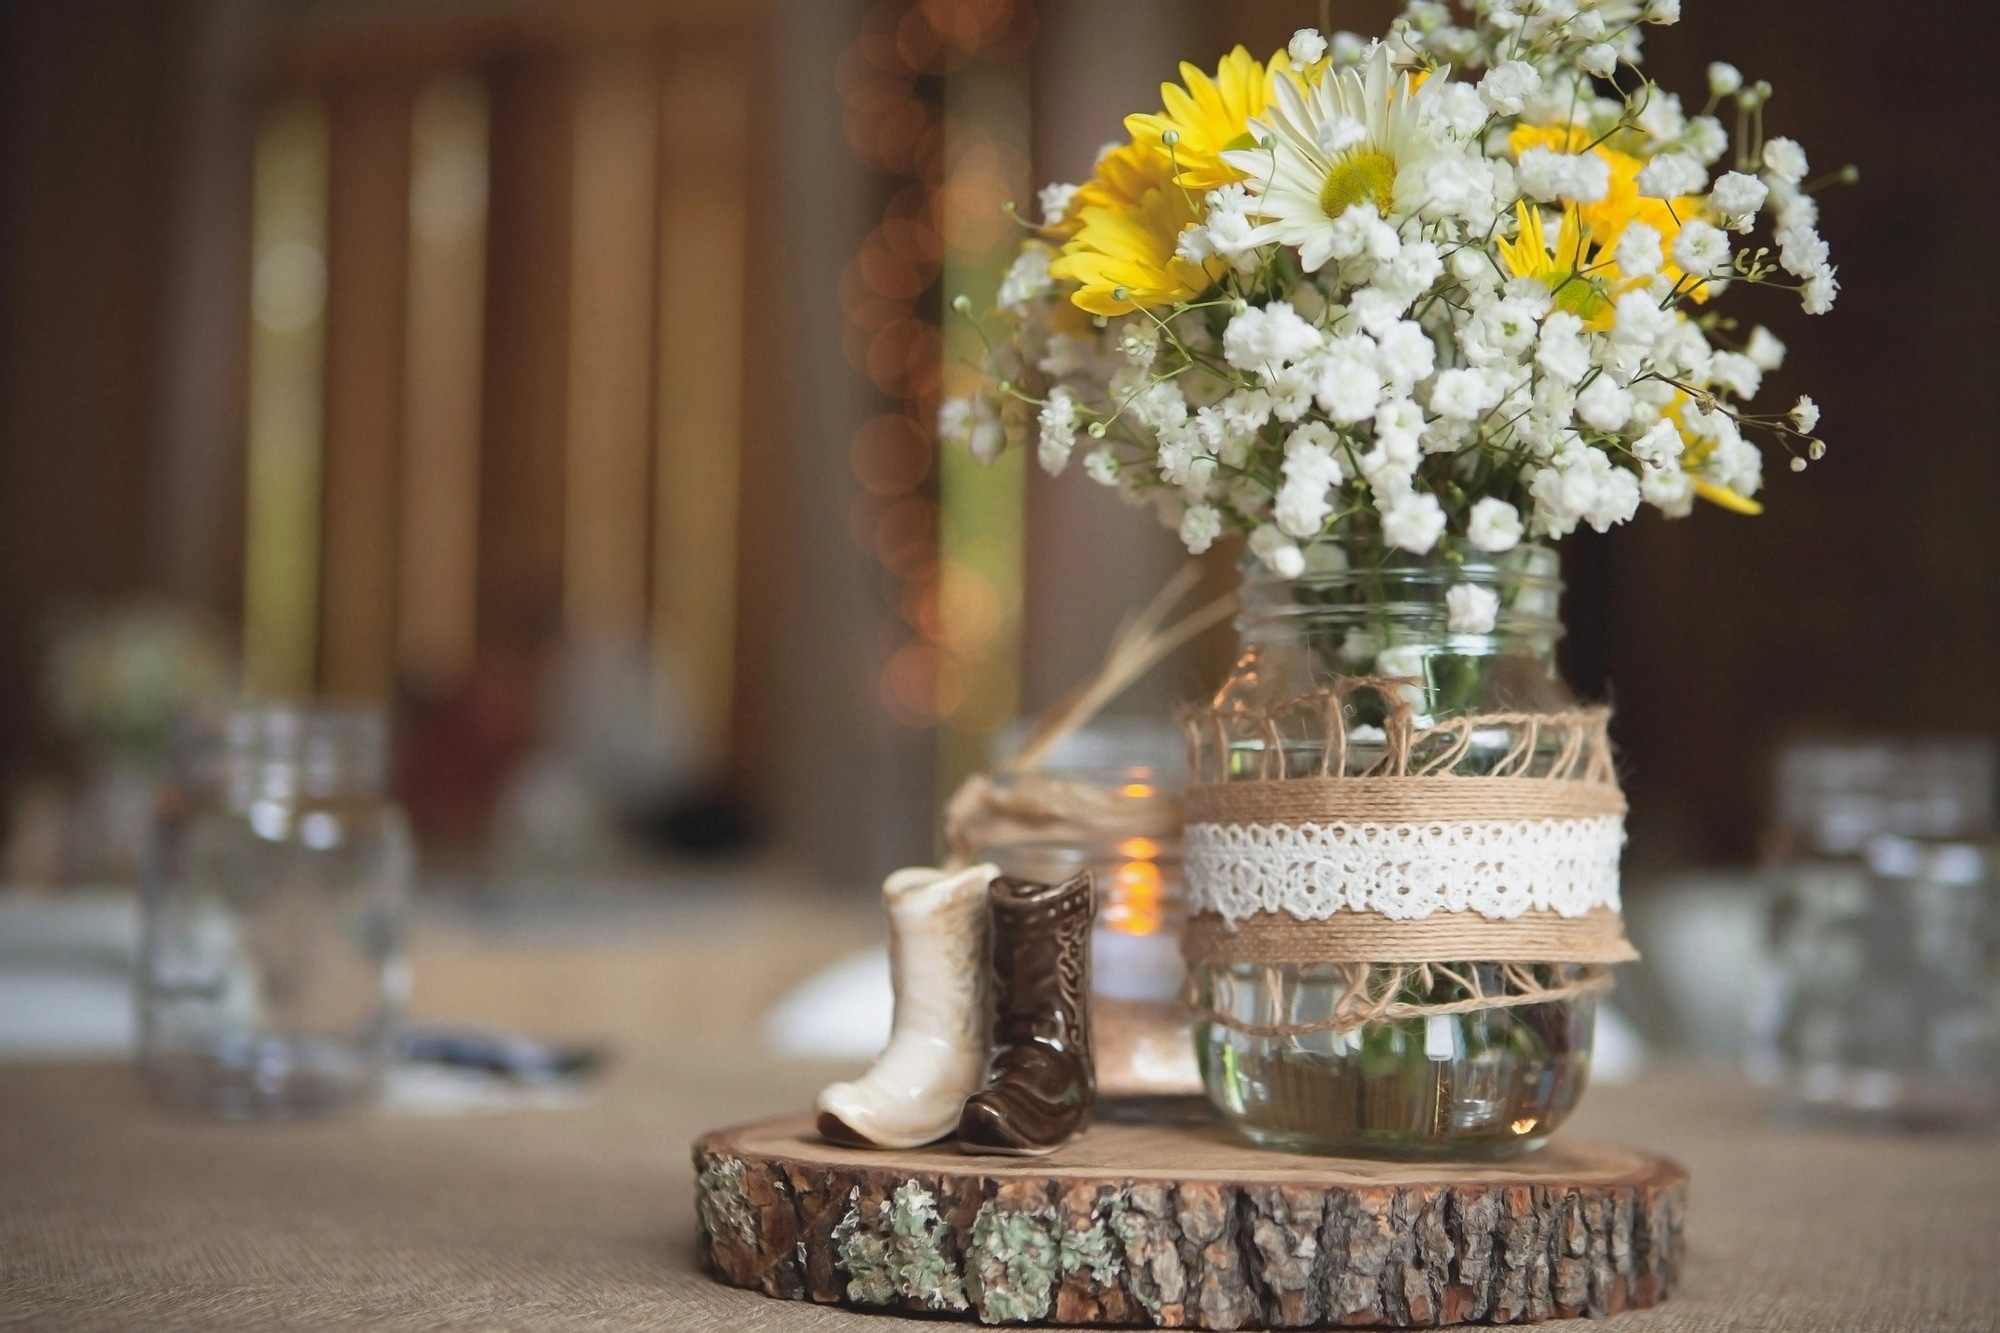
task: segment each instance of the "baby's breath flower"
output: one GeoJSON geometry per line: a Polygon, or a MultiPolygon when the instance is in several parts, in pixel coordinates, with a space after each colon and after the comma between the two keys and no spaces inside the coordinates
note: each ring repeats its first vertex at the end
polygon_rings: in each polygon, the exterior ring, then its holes
{"type": "Polygon", "coordinates": [[[1182,516],[1178,528],[1178,534],[1189,553],[1199,555],[1206,551],[1220,534],[1222,525],[1220,512],[1211,505],[1199,504],[1188,508],[1182,516]]]}
{"type": "Polygon", "coordinates": [[[1322,363],[1314,401],[1337,423],[1349,424],[1372,417],[1381,399],[1384,384],[1375,364],[1375,344],[1362,333],[1338,340],[1322,363]]]}
{"type": "Polygon", "coordinates": [[[1272,416],[1280,422],[1297,422],[1310,410],[1317,379],[1315,367],[1303,364],[1285,368],[1266,380],[1272,399],[1272,416]]]}
{"type": "Polygon", "coordinates": [[[1491,168],[1485,163],[1463,154],[1452,153],[1438,156],[1425,170],[1424,185],[1428,198],[1423,210],[1426,217],[1477,219],[1492,216],[1496,182],[1491,168]]]}
{"type": "Polygon", "coordinates": [[[1676,95],[1665,92],[1656,85],[1649,85],[1644,94],[1644,102],[1634,118],[1639,128],[1651,139],[1660,144],[1671,143],[1681,138],[1687,129],[1687,123],[1680,99],[1676,95]]]}
{"type": "Polygon", "coordinates": [[[1687,273],[1706,277],[1724,269],[1729,262],[1730,246],[1726,234],[1714,226],[1698,219],[1692,219],[1684,224],[1675,240],[1672,253],[1675,263],[1687,273]]]}
{"type": "Polygon", "coordinates": [[[1523,194],[1538,200],[1568,199],[1583,203],[1594,203],[1605,199],[1610,183],[1610,161],[1598,153],[1567,154],[1553,152],[1543,146],[1524,151],[1517,167],[1516,180],[1523,194]]]}
{"type": "Polygon", "coordinates": [[[991,401],[982,394],[971,398],[957,397],[946,399],[939,408],[938,433],[943,442],[963,445],[975,460],[988,463],[997,455],[1004,441],[1001,423],[991,401]]]}
{"type": "Polygon", "coordinates": [[[1432,411],[1443,417],[1468,421],[1475,420],[1499,402],[1497,397],[1489,398],[1489,385],[1476,369],[1460,368],[1439,373],[1431,394],[1430,405],[1432,411]]]}
{"type": "Polygon", "coordinates": [[[971,401],[962,395],[946,398],[941,404],[938,413],[937,432],[942,442],[963,445],[969,438],[973,422],[973,411],[971,401]]]}
{"type": "Polygon", "coordinates": [[[1749,231],[1754,216],[1763,206],[1769,193],[1768,187],[1754,176],[1731,171],[1717,178],[1711,190],[1710,203],[1719,216],[1727,220],[1734,230],[1749,231]]]}
{"type": "Polygon", "coordinates": [[[1054,227],[1065,221],[1079,187],[1073,184],[1061,183],[1050,183],[1042,187],[1038,193],[1038,200],[1044,227],[1054,227]]]}
{"type": "Polygon", "coordinates": [[[1648,278],[1659,272],[1664,260],[1661,234],[1655,227],[1643,222],[1633,222],[1624,229],[1614,250],[1614,258],[1621,272],[1628,277],[1638,279],[1648,278]]]}
{"type": "Polygon", "coordinates": [[[1039,415],[1038,462],[1051,475],[1059,475],[1066,467],[1075,443],[1077,417],[1075,395],[1066,387],[1058,386],[1052,390],[1039,415]]]}
{"type": "Polygon", "coordinates": [[[996,301],[1000,308],[1018,314],[1025,314],[1029,302],[1048,293],[1054,284],[1048,272],[1053,253],[1044,245],[1030,243],[1024,247],[1011,265],[1000,286],[996,301]]]}
{"type": "Polygon", "coordinates": [[[1783,136],[1766,140],[1762,153],[1762,162],[1766,170],[1778,179],[1795,186],[1803,180],[1808,170],[1807,157],[1802,147],[1794,140],[1783,136]]]}
{"type": "Polygon", "coordinates": [[[1435,496],[1426,492],[1410,492],[1399,499],[1382,514],[1382,536],[1390,546],[1417,554],[1426,554],[1435,546],[1445,527],[1446,519],[1442,508],[1435,496]]]}
{"type": "Polygon", "coordinates": [[[1394,259],[1402,243],[1395,230],[1382,220],[1372,203],[1362,202],[1350,206],[1334,221],[1327,234],[1327,251],[1331,258],[1346,261],[1364,257],[1379,262],[1394,259]]]}
{"type": "Polygon", "coordinates": [[[1642,349],[1652,347],[1673,324],[1673,315],[1661,310],[1653,298],[1646,293],[1634,291],[1622,294],[1616,302],[1613,335],[1615,341],[1642,349]]]}
{"type": "Polygon", "coordinates": [[[1406,305],[1430,289],[1442,274],[1443,262],[1438,247],[1430,241],[1416,241],[1400,247],[1387,263],[1378,267],[1375,277],[1375,286],[1400,298],[1406,305]]]}
{"type": "Polygon", "coordinates": [[[1519,512],[1513,504],[1488,495],[1477,501],[1472,508],[1468,524],[1467,538],[1475,546],[1488,553],[1499,554],[1511,549],[1518,544],[1523,534],[1523,527],[1519,512]]]}
{"type": "Polygon", "coordinates": [[[1224,356],[1230,365],[1241,370],[1259,370],[1294,363],[1317,351],[1323,341],[1319,331],[1302,319],[1288,303],[1280,301],[1265,307],[1251,307],[1232,317],[1223,336],[1224,356]]]}
{"type": "Polygon", "coordinates": [[[1677,467],[1648,469],[1641,479],[1641,495],[1645,502],[1654,506],[1667,518],[1681,518],[1691,514],[1695,495],[1693,478],[1677,467]]]}
{"type": "Polygon", "coordinates": [[[1554,383],[1565,385],[1576,385],[1587,375],[1591,367],[1590,352],[1582,337],[1582,320],[1572,312],[1556,311],[1549,314],[1542,324],[1534,361],[1554,383]]]}
{"type": "Polygon", "coordinates": [[[1578,394],[1576,410],[1578,418],[1588,425],[1600,431],[1615,432],[1623,428],[1631,416],[1635,402],[1629,392],[1609,375],[1599,375],[1578,394]]]}
{"type": "Polygon", "coordinates": [[[1446,594],[1448,630],[1455,633],[1485,634],[1492,632],[1496,624],[1500,598],[1492,589],[1477,585],[1460,583],[1450,587],[1446,594]]]}
{"type": "Polygon", "coordinates": [[[1637,174],[1636,180],[1640,195],[1651,198],[1668,199],[1700,192],[1707,182],[1706,168],[1693,157],[1677,152],[1655,155],[1637,174]]]}
{"type": "Polygon", "coordinates": [[[1401,394],[1407,394],[1416,384],[1430,375],[1435,365],[1436,349],[1430,337],[1417,322],[1397,319],[1377,335],[1377,364],[1384,378],[1401,394]]]}
{"type": "Polygon", "coordinates": [[[1317,62],[1328,51],[1326,39],[1317,29],[1301,28],[1295,32],[1288,43],[1287,52],[1296,66],[1302,67],[1317,62]]]}
{"type": "Polygon", "coordinates": [[[1769,372],[1778,370],[1782,367],[1786,352],[1786,346],[1762,324],[1754,326],[1745,348],[1745,354],[1762,370],[1769,372]]]}
{"type": "Polygon", "coordinates": [[[1713,62],[1708,66],[1707,73],[1708,84],[1712,95],[1718,99],[1733,95],[1743,85],[1743,76],[1738,68],[1726,62],[1713,62]]]}
{"type": "Polygon", "coordinates": [[[1719,119],[1711,115],[1702,115],[1691,120],[1682,138],[1684,149],[1704,166],[1711,166],[1728,151],[1730,140],[1728,132],[1719,119]]]}
{"type": "Polygon", "coordinates": [[[1811,278],[1826,268],[1830,257],[1829,248],[1811,225],[1781,226],[1775,236],[1780,241],[1780,264],[1788,272],[1803,278],[1811,278]]]}
{"type": "Polygon", "coordinates": [[[1211,243],[1208,226],[1198,223],[1190,223],[1180,234],[1175,247],[1175,255],[1187,263],[1199,266],[1216,253],[1211,243]]]}
{"type": "Polygon", "coordinates": [[[1632,452],[1643,464],[1655,469],[1664,468],[1674,464],[1684,450],[1684,443],[1679,431],[1670,420],[1661,419],[1630,444],[1632,452]]]}
{"type": "Polygon", "coordinates": [[[1445,81],[1432,88],[1427,84],[1428,95],[1421,104],[1421,115],[1457,139],[1467,138],[1484,125],[1489,111],[1474,85],[1456,81],[1445,81]]]}
{"type": "Polygon", "coordinates": [[[1273,524],[1262,524],[1252,532],[1248,544],[1251,553],[1273,572],[1284,578],[1294,578],[1305,571],[1305,559],[1298,546],[1273,524]]]}
{"type": "Polygon", "coordinates": [[[1300,442],[1296,432],[1281,469],[1285,479],[1276,496],[1274,515],[1277,526],[1289,536],[1303,540],[1316,536],[1332,507],[1328,497],[1329,488],[1339,485],[1343,475],[1341,465],[1325,444],[1311,441],[1300,442]]]}
{"type": "Polygon", "coordinates": [[[1800,433],[1809,434],[1816,429],[1820,419],[1820,410],[1810,396],[1801,395],[1789,413],[1795,427],[1800,433]]]}
{"type": "Polygon", "coordinates": [[[1720,351],[1711,358],[1710,379],[1712,385],[1726,390],[1740,400],[1746,402],[1754,397],[1761,385],[1763,372],[1748,356],[1736,352],[1720,351]]]}
{"type": "Polygon", "coordinates": [[[1501,115],[1514,115],[1520,112],[1527,99],[1541,87],[1541,76],[1534,66],[1524,61],[1509,60],[1491,68],[1479,82],[1478,91],[1490,110],[1501,115]]]}
{"type": "Polygon", "coordinates": [[[1835,277],[1836,269],[1827,268],[1808,279],[1802,291],[1802,303],[1805,313],[1816,315],[1829,313],[1839,290],[1839,285],[1835,277]]]}

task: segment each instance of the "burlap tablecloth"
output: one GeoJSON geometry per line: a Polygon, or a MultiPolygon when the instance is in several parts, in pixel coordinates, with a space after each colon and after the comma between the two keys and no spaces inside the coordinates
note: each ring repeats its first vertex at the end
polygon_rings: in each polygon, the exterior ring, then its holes
{"type": "MultiPolygon", "coordinates": [[[[881,1329],[904,1321],[774,1301],[714,1285],[695,1268],[688,1141],[706,1127],[802,1108],[830,1070],[773,1063],[755,1052],[749,1017],[810,967],[867,937],[869,914],[816,909],[614,943],[525,944],[432,937],[418,953],[420,1009],[437,1016],[482,1018],[551,1034],[612,1037],[620,1055],[589,1108],[441,1120],[368,1115],[319,1123],[229,1126],[153,1111],[126,1068],[111,1064],[0,1066],[0,1323],[46,1328],[261,1328],[345,1323],[387,1328],[881,1329]]],[[[1990,1330],[2000,1326],[2000,1141],[1780,1133],[1761,1120],[1755,1094],[1722,1076],[1659,1069],[1632,1086],[1593,1089],[1572,1131],[1658,1148],[1683,1160],[1693,1174],[1685,1287],[1664,1308],[1620,1317],[1611,1327],[1629,1330],[1990,1330]]]]}

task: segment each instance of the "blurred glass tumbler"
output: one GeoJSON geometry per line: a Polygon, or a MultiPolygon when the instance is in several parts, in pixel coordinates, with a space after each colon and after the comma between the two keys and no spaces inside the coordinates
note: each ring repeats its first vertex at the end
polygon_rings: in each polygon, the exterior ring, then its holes
{"type": "Polygon", "coordinates": [[[1751,1012],[1751,1072],[1774,1088],[1776,1112],[1787,1121],[1895,1128],[1975,1127],[2000,1121],[2000,858],[1991,837],[1993,751],[1982,744],[1823,744],[1795,748],[1780,761],[1780,813],[1797,850],[1777,867],[1772,965],[1751,1012]]]}
{"type": "Polygon", "coordinates": [[[1181,895],[1180,792],[1184,779],[1184,743],[1178,729],[1161,719],[1101,717],[1067,739],[1036,774],[995,776],[995,794],[1003,808],[1035,801],[1036,789],[1058,784],[1091,810],[1087,826],[1039,832],[1020,826],[982,842],[974,855],[997,863],[1005,874],[1044,883],[1059,883],[1086,869],[1095,877],[1097,912],[1091,938],[1092,1040],[1097,1090],[1101,1096],[1197,1095],[1202,1091],[1194,1055],[1192,1019],[1179,995],[1185,975],[1178,944],[1185,914],[1181,895]]]}
{"type": "Polygon", "coordinates": [[[413,862],[410,836],[400,811],[385,798],[386,726],[379,712],[311,707],[244,707],[185,731],[159,799],[145,887],[145,948],[140,981],[141,1068],[158,1097],[171,1104],[234,1118],[274,1117],[336,1109],[373,1100],[409,984],[401,942],[413,862]]]}

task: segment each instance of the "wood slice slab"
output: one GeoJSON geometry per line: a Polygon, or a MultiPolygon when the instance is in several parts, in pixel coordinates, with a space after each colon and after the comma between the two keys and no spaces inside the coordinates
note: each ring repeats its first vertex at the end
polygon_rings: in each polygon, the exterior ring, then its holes
{"type": "Polygon", "coordinates": [[[1687,1175],[1676,1163],[1634,1149],[1561,1139],[1514,1163],[1471,1165],[1408,1164],[1292,1155],[1256,1149],[1196,1112],[1176,1124],[1101,1121],[1056,1154],[1036,1160],[967,1156],[949,1144],[893,1153],[844,1148],[822,1141],[803,1115],[714,1132],[694,1144],[701,1247],[716,1276],[774,1297],[980,1320],[1220,1329],[1509,1323],[1613,1313],[1662,1301],[1678,1279],[1687,1175]]]}

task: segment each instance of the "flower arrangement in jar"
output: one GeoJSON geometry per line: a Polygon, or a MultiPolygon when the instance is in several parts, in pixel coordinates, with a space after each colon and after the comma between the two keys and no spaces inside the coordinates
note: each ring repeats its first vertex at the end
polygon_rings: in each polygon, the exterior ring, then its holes
{"type": "Polygon", "coordinates": [[[1612,961],[1632,956],[1616,924],[1622,811],[1600,711],[1580,707],[1554,671],[1559,568],[1549,545],[1585,524],[1601,533],[1651,508],[1677,519],[1701,502],[1755,515],[1767,452],[1801,471],[1824,454],[1816,404],[1755,405],[1786,349],[1764,326],[1744,331],[1722,311],[1736,285],[1782,286],[1812,315],[1831,309],[1838,291],[1802,146],[1765,130],[1770,87],[1717,63],[1698,112],[1642,71],[1643,29],[1679,19],[1679,0],[1482,0],[1468,10],[1414,0],[1382,41],[1304,29],[1265,63],[1238,47],[1211,74],[1189,65],[1079,186],[1053,185],[998,294],[980,388],[943,405],[940,433],[982,457],[1028,447],[1051,474],[1071,467],[1157,514],[1197,554],[1231,531],[1247,537],[1244,651],[1229,681],[1191,723],[1197,769],[1187,839],[1191,924],[1189,958],[1208,1091],[1251,1137],[1281,1146],[1439,1156],[1502,1155],[1539,1144],[1582,1091],[1592,1005],[1612,961]]]}

